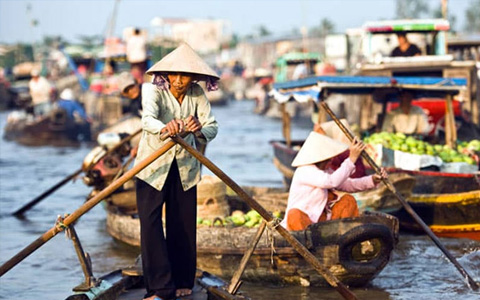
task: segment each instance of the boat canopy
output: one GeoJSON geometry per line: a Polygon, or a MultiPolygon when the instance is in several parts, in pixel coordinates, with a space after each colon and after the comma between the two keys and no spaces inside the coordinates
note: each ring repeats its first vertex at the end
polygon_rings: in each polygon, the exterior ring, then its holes
{"type": "Polygon", "coordinates": [[[280,103],[290,101],[305,102],[312,101],[317,102],[321,101],[322,92],[346,94],[371,94],[374,90],[381,89],[389,90],[393,89],[413,91],[419,97],[441,97],[448,94],[453,95],[466,88],[467,80],[462,78],[417,77],[402,77],[346,76],[319,76],[305,78],[293,81],[284,82],[275,84],[269,94],[271,96],[280,103]]]}
{"type": "Polygon", "coordinates": [[[278,64],[278,61],[293,62],[302,62],[308,60],[320,61],[321,57],[320,53],[312,52],[290,52],[292,53],[287,53],[278,58],[277,62],[278,64]]]}
{"type": "Polygon", "coordinates": [[[410,20],[406,19],[400,20],[390,20],[374,21],[366,22],[363,27],[366,32],[373,33],[386,33],[409,32],[425,32],[444,31],[448,31],[450,27],[449,21],[444,19],[414,19],[410,20]]]}

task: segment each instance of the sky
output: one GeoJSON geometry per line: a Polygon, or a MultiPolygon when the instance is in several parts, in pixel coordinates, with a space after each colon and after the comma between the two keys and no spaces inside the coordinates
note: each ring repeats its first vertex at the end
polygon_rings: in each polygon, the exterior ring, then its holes
{"type": "MultiPolygon", "coordinates": [[[[348,28],[360,27],[367,21],[383,19],[393,19],[395,15],[395,0],[187,0],[166,1],[160,0],[119,0],[114,34],[120,37],[123,28],[131,26],[149,29],[150,22],[154,17],[167,18],[195,18],[199,19],[210,18],[230,20],[232,32],[243,36],[253,33],[261,24],[271,32],[279,34],[290,32],[295,28],[318,26],[324,17],[333,22],[337,33],[343,33],[348,28]]],[[[9,43],[40,41],[43,36],[61,36],[69,42],[78,42],[79,35],[106,35],[110,17],[114,10],[115,0],[0,0],[0,43],[9,43]],[[38,27],[30,26],[32,18],[38,20],[38,27]],[[27,5],[31,4],[31,11],[27,12],[27,5]]],[[[472,0],[450,0],[448,5],[449,13],[457,17],[456,29],[463,28],[466,9],[472,0]]],[[[431,9],[439,7],[442,0],[426,0],[431,9]]]]}

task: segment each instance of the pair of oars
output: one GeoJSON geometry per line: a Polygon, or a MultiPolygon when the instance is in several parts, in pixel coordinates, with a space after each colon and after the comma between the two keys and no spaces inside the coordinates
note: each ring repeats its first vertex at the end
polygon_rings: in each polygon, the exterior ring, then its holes
{"type": "Polygon", "coordinates": [[[99,157],[95,163],[88,165],[85,169],[81,168],[77,170],[63,179],[53,186],[38,196],[24,205],[19,209],[11,214],[18,217],[24,216],[22,215],[27,211],[61,187],[68,182],[83,172],[87,172],[93,168],[101,159],[107,156],[116,151],[126,143],[130,141],[142,131],[141,128],[128,136],[124,138],[112,148],[105,152],[99,157]]]}
{"type": "MultiPolygon", "coordinates": [[[[129,180],[152,162],[165,153],[177,143],[190,153],[222,180],[244,200],[264,218],[266,222],[274,222],[272,215],[266,210],[255,200],[247,194],[244,190],[222,171],[202,154],[183,140],[182,136],[172,136],[162,147],[140,162],[100,192],[63,220],[61,226],[55,225],[36,240],[26,247],[0,267],[0,277],[60,232],[74,222],[80,217],[129,180]]],[[[284,228],[277,224],[273,226],[315,269],[333,287],[346,299],[359,299],[325,267],[294,237],[284,228]]],[[[166,138],[165,133],[162,138],[166,138]]]]}
{"type": "MultiPolygon", "coordinates": [[[[404,208],[410,215],[420,226],[423,230],[431,239],[457,269],[465,279],[468,286],[473,290],[479,290],[479,285],[474,280],[443,245],[437,237],[418,215],[404,198],[396,189],[394,185],[390,182],[388,178],[382,178],[382,181],[386,186],[394,195],[404,208]]],[[[336,116],[332,110],[329,107],[326,102],[322,102],[322,106],[350,141],[353,141],[354,136],[336,116]]],[[[367,161],[377,174],[381,175],[381,170],[369,155],[364,150],[361,154],[363,158],[367,161]]]]}

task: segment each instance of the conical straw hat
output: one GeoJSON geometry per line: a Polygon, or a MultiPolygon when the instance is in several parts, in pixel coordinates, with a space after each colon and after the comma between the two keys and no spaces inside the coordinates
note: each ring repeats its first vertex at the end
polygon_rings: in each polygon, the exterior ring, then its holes
{"type": "MultiPolygon", "coordinates": [[[[339,127],[335,122],[336,121],[329,121],[320,124],[321,128],[324,130],[326,135],[331,138],[335,140],[339,141],[348,145],[350,144],[350,142],[346,135],[342,131],[339,127]]],[[[351,133],[352,131],[346,119],[341,119],[340,121],[351,133]]]]}
{"type": "Polygon", "coordinates": [[[305,141],[302,147],[296,156],[292,163],[292,167],[296,167],[304,165],[313,164],[323,161],[336,156],[348,149],[348,146],[345,144],[337,141],[325,135],[320,134],[316,132],[311,132],[305,141]]]}
{"type": "Polygon", "coordinates": [[[181,72],[190,73],[208,76],[219,79],[218,74],[212,69],[208,65],[188,44],[183,43],[173,51],[164,57],[158,62],[154,65],[146,72],[148,75],[152,75],[157,72],[163,73],[170,72],[181,72]]]}

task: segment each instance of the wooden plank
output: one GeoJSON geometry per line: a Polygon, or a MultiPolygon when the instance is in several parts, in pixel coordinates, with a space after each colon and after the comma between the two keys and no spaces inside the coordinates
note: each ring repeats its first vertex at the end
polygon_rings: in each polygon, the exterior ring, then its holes
{"type": "Polygon", "coordinates": [[[291,143],[291,130],[290,117],[287,111],[286,110],[286,103],[282,103],[281,105],[282,115],[282,129],[283,135],[286,141],[287,146],[290,147],[291,143]]]}

